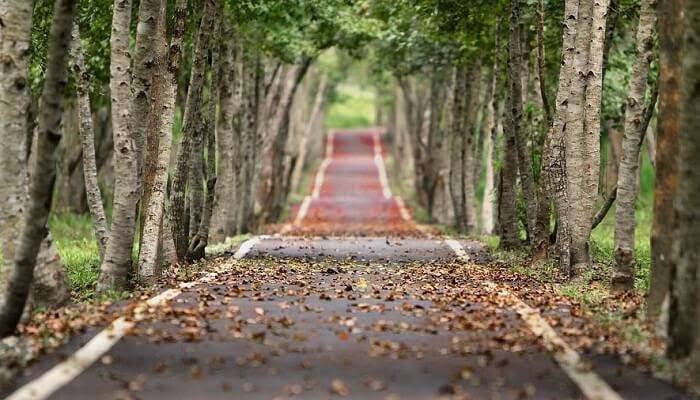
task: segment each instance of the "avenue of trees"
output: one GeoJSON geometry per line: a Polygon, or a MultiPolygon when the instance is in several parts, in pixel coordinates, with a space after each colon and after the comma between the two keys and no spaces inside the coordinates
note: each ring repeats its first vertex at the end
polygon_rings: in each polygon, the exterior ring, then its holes
{"type": "Polygon", "coordinates": [[[4,0],[0,5],[0,238],[2,245],[0,336],[12,335],[28,303],[53,307],[67,300],[67,280],[46,223],[52,211],[90,212],[101,262],[97,291],[108,292],[154,282],[166,267],[203,259],[206,246],[281,220],[289,194],[299,186],[303,168],[321,154],[323,114],[344,65],[323,63],[323,53],[334,47],[348,57],[369,59],[378,91],[378,122],[386,127],[399,173],[411,180],[416,202],[433,222],[451,226],[458,234],[497,234],[503,249],[526,249],[535,261],[554,260],[565,275],[574,278],[592,268],[591,231],[610,213],[615,213],[613,290],[634,291],[637,270],[635,232],[642,159],[650,160],[655,172],[650,283],[647,305],[648,316],[666,326],[668,356],[679,380],[700,392],[700,227],[700,174],[695,167],[700,149],[700,0],[438,0],[312,1],[144,0],[4,0]]]}

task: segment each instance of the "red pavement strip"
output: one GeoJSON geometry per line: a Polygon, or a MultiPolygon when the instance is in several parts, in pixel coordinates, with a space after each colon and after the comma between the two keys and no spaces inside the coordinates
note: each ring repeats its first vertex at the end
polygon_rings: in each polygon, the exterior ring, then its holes
{"type": "MultiPolygon", "coordinates": [[[[384,163],[384,154],[381,144],[381,131],[376,129],[354,131],[340,131],[329,134],[326,149],[326,157],[318,170],[311,195],[305,198],[294,220],[282,229],[283,234],[322,236],[335,235],[401,236],[426,237],[429,229],[415,223],[400,197],[393,196],[389,188],[384,163]]],[[[623,399],[584,362],[581,358],[552,328],[537,311],[527,305],[505,287],[490,281],[479,282],[485,289],[508,301],[522,320],[541,341],[564,372],[578,387],[584,397],[590,399],[623,399]]],[[[45,399],[73,380],[110,350],[136,323],[122,318],[118,319],[65,360],[17,390],[7,398],[11,400],[28,399],[45,399]]],[[[177,288],[167,290],[146,302],[150,306],[163,305],[181,294],[183,290],[212,280],[220,273],[245,256],[259,243],[273,238],[258,236],[244,243],[238,250],[231,261],[215,272],[195,282],[184,284],[177,288]]],[[[466,264],[473,263],[460,242],[449,238],[441,242],[434,240],[436,246],[445,245],[451,249],[459,260],[466,264]]],[[[426,241],[432,239],[416,239],[426,241]]]]}

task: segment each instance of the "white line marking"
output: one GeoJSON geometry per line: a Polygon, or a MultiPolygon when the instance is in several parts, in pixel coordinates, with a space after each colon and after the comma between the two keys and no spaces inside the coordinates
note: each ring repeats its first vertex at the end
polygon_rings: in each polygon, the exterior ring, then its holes
{"type": "Polygon", "coordinates": [[[233,257],[235,259],[241,259],[245,257],[250,250],[262,240],[267,238],[267,236],[256,236],[249,239],[242,244],[235,253],[233,257]]]}
{"type": "Polygon", "coordinates": [[[443,241],[450,247],[460,260],[467,263],[471,262],[470,256],[466,252],[461,244],[457,241],[453,239],[447,239],[443,241]]]}
{"type": "MultiPolygon", "coordinates": [[[[137,323],[124,317],[119,317],[82,347],[64,361],[58,364],[36,379],[24,385],[9,396],[5,400],[44,400],[77,377],[105,354],[129,332],[137,323]]],[[[182,293],[182,289],[189,288],[201,283],[209,281],[216,277],[217,273],[229,268],[232,263],[226,263],[215,272],[208,274],[196,281],[181,283],[178,288],[168,289],[145,302],[147,306],[152,307],[162,306],[182,293]]],[[[256,236],[244,242],[234,254],[233,259],[238,260],[246,256],[255,245],[269,236],[256,236]]]]}
{"type": "Polygon", "coordinates": [[[317,199],[320,197],[320,193],[325,177],[325,172],[329,165],[330,165],[333,153],[333,145],[334,131],[332,131],[327,134],[325,153],[325,157],[320,166],[315,177],[314,185],[310,196],[306,196],[303,201],[298,210],[293,223],[289,224],[285,224],[279,233],[283,235],[289,233],[292,229],[301,227],[303,221],[306,216],[307,215],[313,199],[317,199]]]}
{"type": "Polygon", "coordinates": [[[310,196],[306,196],[303,201],[299,209],[296,217],[293,224],[296,227],[300,227],[302,223],[303,220],[308,212],[310,205],[312,201],[312,197],[310,196]]]}
{"type": "MultiPolygon", "coordinates": [[[[495,282],[488,281],[480,281],[481,284],[493,291],[498,290],[498,295],[510,300],[515,310],[533,333],[541,339],[556,361],[569,378],[575,383],[588,400],[624,400],[621,396],[616,392],[584,362],[578,353],[570,347],[566,341],[558,335],[537,310],[529,306],[505,287],[499,287],[495,282]]],[[[458,241],[447,238],[444,242],[454,251],[460,261],[470,264],[470,259],[463,247],[458,241]]]]}
{"type": "Polygon", "coordinates": [[[327,158],[322,161],[322,162],[316,175],[315,180],[312,196],[314,199],[318,199],[320,197],[320,193],[323,182],[325,178],[325,172],[331,162],[331,159],[327,158]]]}
{"type": "Polygon", "coordinates": [[[379,131],[375,130],[373,133],[374,151],[374,161],[377,168],[378,169],[379,179],[382,189],[383,194],[386,199],[390,199],[392,196],[391,191],[389,187],[387,175],[385,166],[382,154],[380,137],[379,136],[379,131]]]}

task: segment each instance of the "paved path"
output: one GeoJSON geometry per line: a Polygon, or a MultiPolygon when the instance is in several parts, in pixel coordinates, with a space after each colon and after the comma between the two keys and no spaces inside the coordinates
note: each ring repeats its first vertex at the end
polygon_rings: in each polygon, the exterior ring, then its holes
{"type": "Polygon", "coordinates": [[[116,326],[96,336],[98,327],[76,337],[57,354],[47,357],[28,369],[16,386],[16,398],[42,398],[39,392],[56,399],[320,399],[333,398],[372,399],[581,399],[683,399],[683,394],[633,367],[624,366],[613,356],[587,354],[581,359],[582,348],[607,348],[605,339],[594,345],[583,339],[600,336],[588,330],[577,307],[532,281],[483,266],[489,259],[477,242],[446,240],[426,235],[412,220],[399,199],[392,196],[386,183],[378,131],[335,132],[311,192],[282,236],[255,238],[243,245],[233,257],[211,261],[219,273],[207,275],[197,283],[170,290],[151,300],[125,307],[116,326]]]}

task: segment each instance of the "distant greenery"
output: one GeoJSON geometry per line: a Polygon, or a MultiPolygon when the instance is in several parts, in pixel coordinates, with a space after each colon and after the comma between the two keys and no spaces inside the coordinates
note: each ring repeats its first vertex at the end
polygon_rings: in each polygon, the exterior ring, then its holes
{"type": "Polygon", "coordinates": [[[375,117],[375,96],[374,91],[368,88],[364,88],[353,84],[343,83],[338,86],[333,99],[327,110],[326,125],[329,128],[355,128],[373,126],[375,117]]]}

